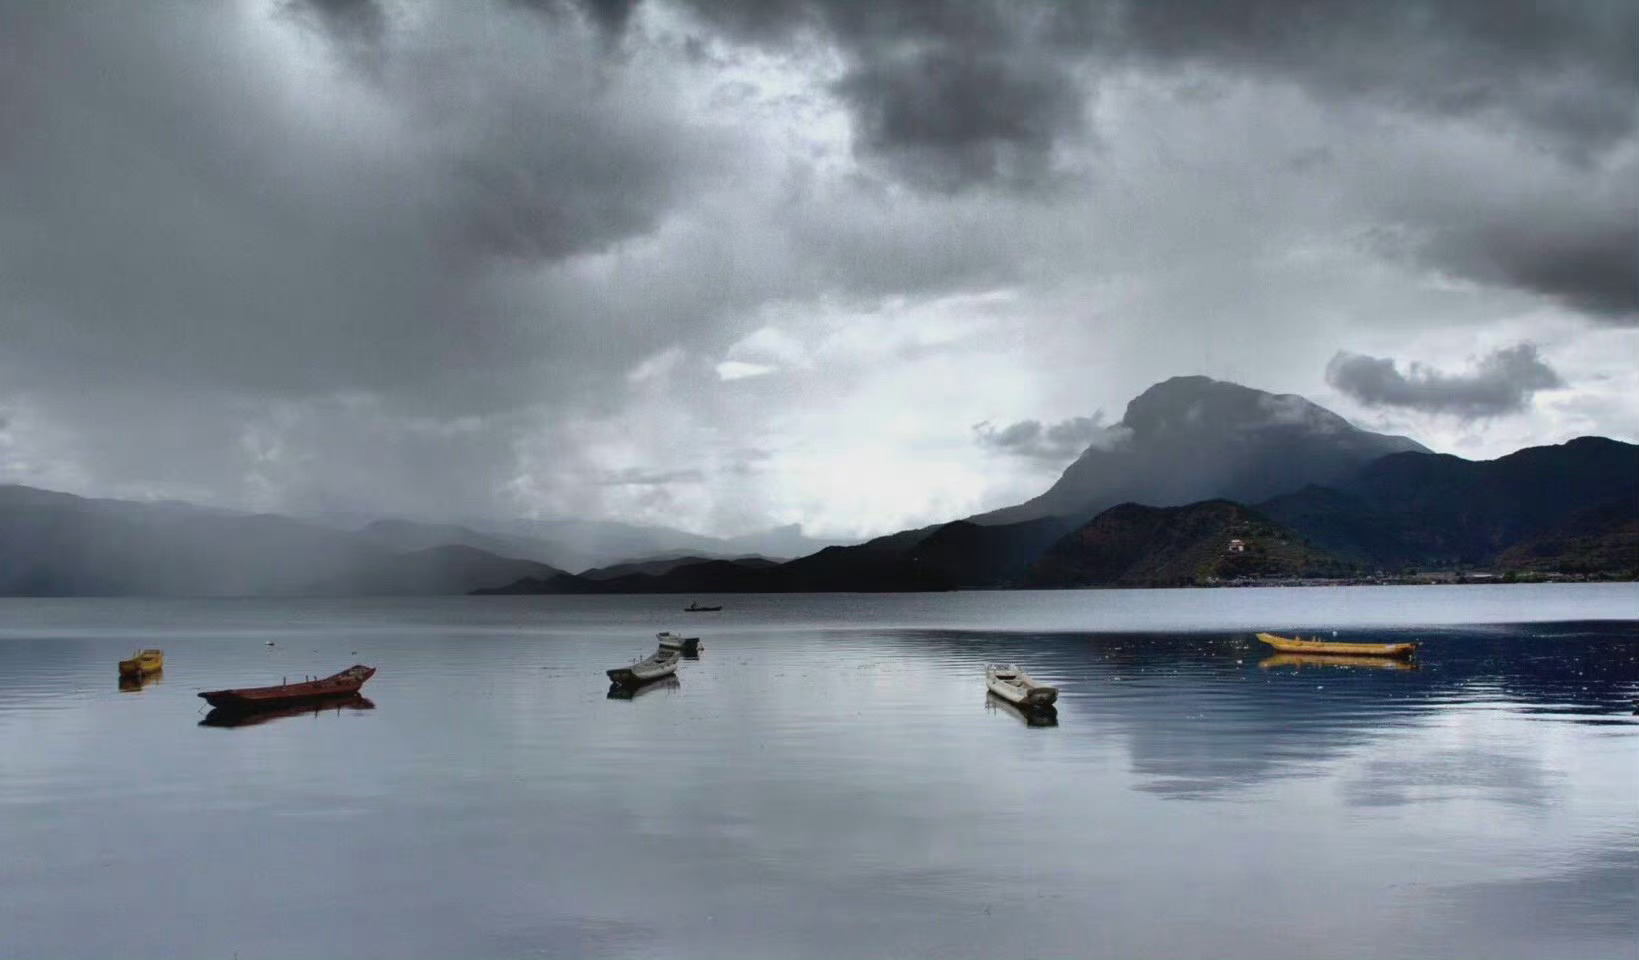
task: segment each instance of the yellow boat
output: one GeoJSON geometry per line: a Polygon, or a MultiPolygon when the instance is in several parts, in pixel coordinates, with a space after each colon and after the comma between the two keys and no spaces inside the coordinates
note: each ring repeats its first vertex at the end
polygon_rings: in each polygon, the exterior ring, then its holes
{"type": "Polygon", "coordinates": [[[1299,654],[1277,653],[1259,662],[1260,668],[1269,669],[1284,667],[1296,668],[1329,666],[1334,667],[1379,669],[1401,671],[1417,670],[1417,666],[1411,660],[1372,656],[1321,654],[1299,654]]]}
{"type": "Polygon", "coordinates": [[[1284,637],[1260,632],[1256,638],[1283,653],[1402,658],[1408,658],[1414,656],[1417,644],[1413,643],[1367,643],[1333,642],[1284,637]]]}
{"type": "Polygon", "coordinates": [[[162,670],[164,665],[164,655],[162,650],[156,649],[144,649],[135,654],[132,658],[119,661],[119,671],[121,675],[143,675],[156,673],[162,670]]]}

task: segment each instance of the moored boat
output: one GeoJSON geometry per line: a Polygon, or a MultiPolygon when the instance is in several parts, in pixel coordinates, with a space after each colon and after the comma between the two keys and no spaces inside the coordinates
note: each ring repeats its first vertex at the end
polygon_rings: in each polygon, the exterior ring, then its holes
{"type": "Polygon", "coordinates": [[[132,658],[119,661],[118,668],[121,675],[132,676],[138,676],[156,673],[162,670],[164,665],[164,654],[162,650],[156,649],[144,649],[134,654],[132,658]]]}
{"type": "Polygon", "coordinates": [[[1378,669],[1398,671],[1410,671],[1418,669],[1416,664],[1409,659],[1373,656],[1353,655],[1276,653],[1259,662],[1259,668],[1270,669],[1290,666],[1295,668],[1332,666],[1336,667],[1378,669]]]}
{"type": "Polygon", "coordinates": [[[1417,643],[1368,643],[1338,642],[1289,638],[1262,632],[1256,634],[1259,640],[1284,653],[1403,658],[1408,658],[1414,655],[1417,647],[1417,643]]]}
{"type": "Polygon", "coordinates": [[[376,672],[375,668],[362,665],[355,665],[329,677],[293,683],[285,682],[275,686],[229,689],[201,692],[197,695],[215,707],[240,710],[270,708],[357,693],[362,686],[376,672]]]}
{"type": "Polygon", "coordinates": [[[656,634],[660,650],[680,650],[686,653],[695,651],[699,648],[700,637],[686,637],[666,631],[656,634]]]}
{"type": "Polygon", "coordinates": [[[1059,691],[1054,687],[1039,683],[1015,665],[992,664],[986,667],[986,685],[990,691],[1008,702],[1022,706],[1041,707],[1053,704],[1059,691]]]}
{"type": "Polygon", "coordinates": [[[123,692],[137,692],[152,684],[162,681],[163,677],[163,669],[152,673],[121,673],[117,680],[119,690],[123,692]]]}
{"type": "Polygon", "coordinates": [[[635,685],[612,683],[606,695],[606,699],[623,700],[631,700],[651,693],[658,690],[673,690],[680,687],[681,683],[678,677],[671,675],[650,683],[635,685]]]}
{"type": "Polygon", "coordinates": [[[282,718],[320,714],[332,710],[372,710],[376,704],[356,692],[312,699],[293,704],[276,705],[264,708],[255,707],[236,709],[219,707],[211,710],[200,722],[199,726],[214,727],[236,727],[256,725],[282,718]]]}
{"type": "Polygon", "coordinates": [[[696,602],[692,602],[689,606],[684,608],[684,612],[717,612],[723,609],[722,605],[708,606],[701,605],[696,602]]]}
{"type": "Polygon", "coordinates": [[[1056,707],[1049,705],[1032,706],[1012,703],[993,693],[986,693],[986,708],[990,710],[1008,714],[1032,727],[1049,727],[1058,725],[1058,717],[1056,707]]]}
{"type": "Polygon", "coordinates": [[[627,666],[607,670],[606,674],[612,683],[623,685],[637,685],[647,683],[675,674],[681,657],[681,651],[676,649],[668,650],[662,649],[627,666]]]}

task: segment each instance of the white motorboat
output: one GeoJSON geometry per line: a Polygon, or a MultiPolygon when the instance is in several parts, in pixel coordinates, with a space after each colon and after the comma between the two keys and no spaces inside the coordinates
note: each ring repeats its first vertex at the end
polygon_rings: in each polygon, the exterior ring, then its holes
{"type": "Polygon", "coordinates": [[[607,670],[606,674],[614,684],[635,685],[647,683],[664,677],[674,675],[681,659],[681,651],[662,649],[627,666],[607,670]]]}
{"type": "Polygon", "coordinates": [[[1007,702],[1026,707],[1041,707],[1053,704],[1056,700],[1058,692],[1055,687],[1038,683],[1016,665],[1003,665],[993,664],[986,667],[986,683],[989,690],[1007,702]]]}

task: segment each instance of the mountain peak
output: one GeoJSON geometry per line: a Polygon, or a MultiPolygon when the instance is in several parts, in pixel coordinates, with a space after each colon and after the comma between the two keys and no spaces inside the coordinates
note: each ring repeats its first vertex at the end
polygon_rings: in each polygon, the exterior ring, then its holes
{"type": "Polygon", "coordinates": [[[1048,492],[1024,504],[974,518],[979,523],[1008,523],[1055,515],[1081,521],[1117,503],[1131,501],[1152,506],[1175,506],[1218,497],[1253,503],[1315,483],[1327,484],[1380,457],[1397,452],[1428,452],[1410,438],[1371,433],[1301,396],[1267,392],[1203,376],[1179,376],[1155,384],[1129,402],[1122,421],[1080,455],[1048,492]]]}
{"type": "MultiPolygon", "coordinates": [[[[1323,433],[1344,433],[1356,429],[1342,417],[1300,396],[1292,394],[1274,394],[1233,383],[1198,375],[1174,377],[1151,386],[1129,403],[1121,424],[1138,435],[1165,433],[1187,433],[1208,430],[1233,430],[1295,428],[1323,433]]],[[[1422,449],[1420,445],[1407,440],[1407,449],[1422,449]]]]}

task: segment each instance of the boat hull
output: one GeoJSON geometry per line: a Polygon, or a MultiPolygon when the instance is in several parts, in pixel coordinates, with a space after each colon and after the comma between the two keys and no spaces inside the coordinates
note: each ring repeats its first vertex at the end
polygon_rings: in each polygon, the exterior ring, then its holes
{"type": "Polygon", "coordinates": [[[1311,641],[1259,632],[1257,638],[1280,652],[1296,654],[1319,654],[1337,656],[1356,656],[1403,659],[1413,657],[1418,645],[1414,643],[1398,643],[1390,644],[1311,641]]]}
{"type": "Polygon", "coordinates": [[[1286,667],[1336,667],[1378,669],[1396,671],[1414,671],[1418,666],[1408,658],[1400,658],[1358,655],[1277,653],[1259,662],[1260,668],[1267,669],[1286,667]]]}
{"type": "Polygon", "coordinates": [[[356,693],[321,697],[292,704],[283,704],[245,709],[215,708],[209,712],[199,725],[207,727],[238,727],[256,725],[283,718],[315,715],[331,710],[369,710],[375,707],[373,702],[356,693]]]}
{"type": "Polygon", "coordinates": [[[1055,706],[1049,705],[1034,706],[1026,704],[1016,704],[997,695],[991,694],[986,697],[986,708],[1006,713],[1032,727],[1052,727],[1058,725],[1058,717],[1055,706]]]}
{"type": "Polygon", "coordinates": [[[1058,693],[1056,688],[1035,683],[1027,674],[1019,673],[1015,675],[1024,683],[1011,682],[992,671],[987,671],[986,681],[989,691],[1007,702],[1020,706],[1039,707],[1050,706],[1055,703],[1058,693]]]}
{"type": "Polygon", "coordinates": [[[163,670],[164,662],[163,652],[158,650],[144,650],[132,658],[120,661],[118,665],[119,673],[123,676],[140,676],[157,673],[163,670]]]}
{"type": "Polygon", "coordinates": [[[649,683],[675,674],[681,657],[678,652],[673,651],[662,657],[657,655],[633,665],[606,670],[606,674],[611,682],[618,685],[636,686],[649,683]]]}
{"type": "Polygon", "coordinates": [[[680,681],[675,675],[662,678],[654,682],[636,685],[612,684],[606,695],[606,699],[619,700],[632,700],[659,690],[678,689],[681,685],[680,681]]]}
{"type": "Polygon", "coordinates": [[[259,710],[337,698],[357,693],[363,685],[375,672],[374,668],[357,665],[345,671],[319,680],[257,688],[243,688],[201,692],[197,695],[215,707],[228,710],[259,710]]]}
{"type": "Polygon", "coordinates": [[[662,633],[657,635],[659,647],[662,651],[679,650],[685,653],[697,651],[700,643],[700,637],[683,637],[668,633],[662,633]]]}

